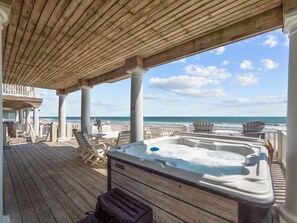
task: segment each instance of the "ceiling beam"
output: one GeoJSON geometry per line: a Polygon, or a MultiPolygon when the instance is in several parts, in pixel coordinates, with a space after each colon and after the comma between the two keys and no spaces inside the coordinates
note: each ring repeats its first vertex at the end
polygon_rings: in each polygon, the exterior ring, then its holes
{"type": "Polygon", "coordinates": [[[127,73],[126,68],[127,67],[123,66],[117,69],[99,76],[88,80],[90,85],[95,85],[108,82],[115,82],[117,80],[125,79],[131,76],[127,73]]]}

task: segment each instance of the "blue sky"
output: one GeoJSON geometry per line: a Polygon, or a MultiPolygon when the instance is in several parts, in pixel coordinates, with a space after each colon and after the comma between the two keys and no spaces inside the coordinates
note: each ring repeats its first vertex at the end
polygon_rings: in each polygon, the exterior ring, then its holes
{"type": "MultiPolygon", "coordinates": [[[[288,63],[288,37],[283,35],[281,29],[267,33],[186,58],[150,69],[144,76],[143,86],[144,94],[144,116],[286,116],[287,98],[288,63]]],[[[91,116],[129,116],[130,92],[130,78],[113,84],[108,83],[94,86],[91,91],[91,116]]],[[[53,90],[39,89],[39,93],[44,100],[40,110],[40,116],[58,116],[58,97],[53,90]]],[[[77,91],[68,95],[66,100],[67,116],[80,116],[80,104],[81,92],[77,91]]]]}

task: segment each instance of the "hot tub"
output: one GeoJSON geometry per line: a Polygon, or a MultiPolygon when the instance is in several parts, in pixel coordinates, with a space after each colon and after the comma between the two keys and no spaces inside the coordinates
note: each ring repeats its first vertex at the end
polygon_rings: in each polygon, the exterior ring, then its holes
{"type": "Polygon", "coordinates": [[[126,145],[112,149],[108,152],[109,162],[108,180],[109,188],[118,187],[145,203],[153,208],[155,222],[269,222],[271,205],[275,202],[268,159],[267,149],[259,143],[252,143],[233,140],[174,136],[176,137],[164,137],[126,145]]]}

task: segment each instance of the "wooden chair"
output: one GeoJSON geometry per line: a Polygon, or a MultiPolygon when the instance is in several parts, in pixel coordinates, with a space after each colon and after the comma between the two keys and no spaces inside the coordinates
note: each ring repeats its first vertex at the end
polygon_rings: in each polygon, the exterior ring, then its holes
{"type": "Polygon", "coordinates": [[[89,139],[87,133],[83,133],[82,131],[73,130],[73,132],[77,141],[79,145],[79,149],[81,150],[80,154],[77,156],[82,158],[82,160],[86,160],[83,162],[88,163],[86,162],[91,162],[91,165],[93,165],[101,161],[106,161],[106,150],[104,145],[103,144],[97,145],[93,144],[89,139]]]}
{"type": "Polygon", "coordinates": [[[205,121],[195,121],[194,123],[193,121],[194,131],[194,132],[198,132],[211,133],[213,130],[214,123],[209,122],[205,121]]]}
{"type": "Polygon", "coordinates": [[[115,144],[113,145],[109,143],[105,143],[105,144],[109,150],[110,147],[116,147],[127,144],[131,143],[131,136],[130,131],[123,131],[119,132],[119,133],[115,144]]]}
{"type": "Polygon", "coordinates": [[[243,135],[247,137],[259,138],[264,139],[265,137],[265,133],[261,131],[264,129],[265,125],[265,123],[260,121],[254,121],[252,122],[244,123],[243,126],[243,135]]]}

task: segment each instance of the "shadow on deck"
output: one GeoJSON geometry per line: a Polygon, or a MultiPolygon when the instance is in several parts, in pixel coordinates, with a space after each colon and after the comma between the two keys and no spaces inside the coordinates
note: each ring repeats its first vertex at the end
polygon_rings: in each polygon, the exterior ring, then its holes
{"type": "MultiPolygon", "coordinates": [[[[97,196],[106,191],[107,172],[106,165],[96,166],[93,167],[83,162],[77,158],[76,141],[72,141],[61,143],[42,143],[15,145],[4,151],[4,209],[5,213],[10,215],[11,221],[13,223],[58,222],[75,222],[84,217],[84,212],[94,209],[97,201],[97,196]]],[[[285,195],[285,188],[284,169],[278,164],[274,162],[271,168],[276,198],[276,203],[273,208],[273,223],[279,222],[276,205],[284,203],[285,195]]]]}
{"type": "Polygon", "coordinates": [[[64,143],[40,143],[19,145],[15,145],[4,151],[4,209],[5,213],[10,215],[11,223],[19,223],[26,222],[30,223],[41,222],[75,222],[84,217],[86,211],[94,210],[97,200],[97,196],[106,191],[106,176],[107,174],[106,165],[92,167],[77,158],[77,151],[74,142],[66,142],[64,143]]]}

